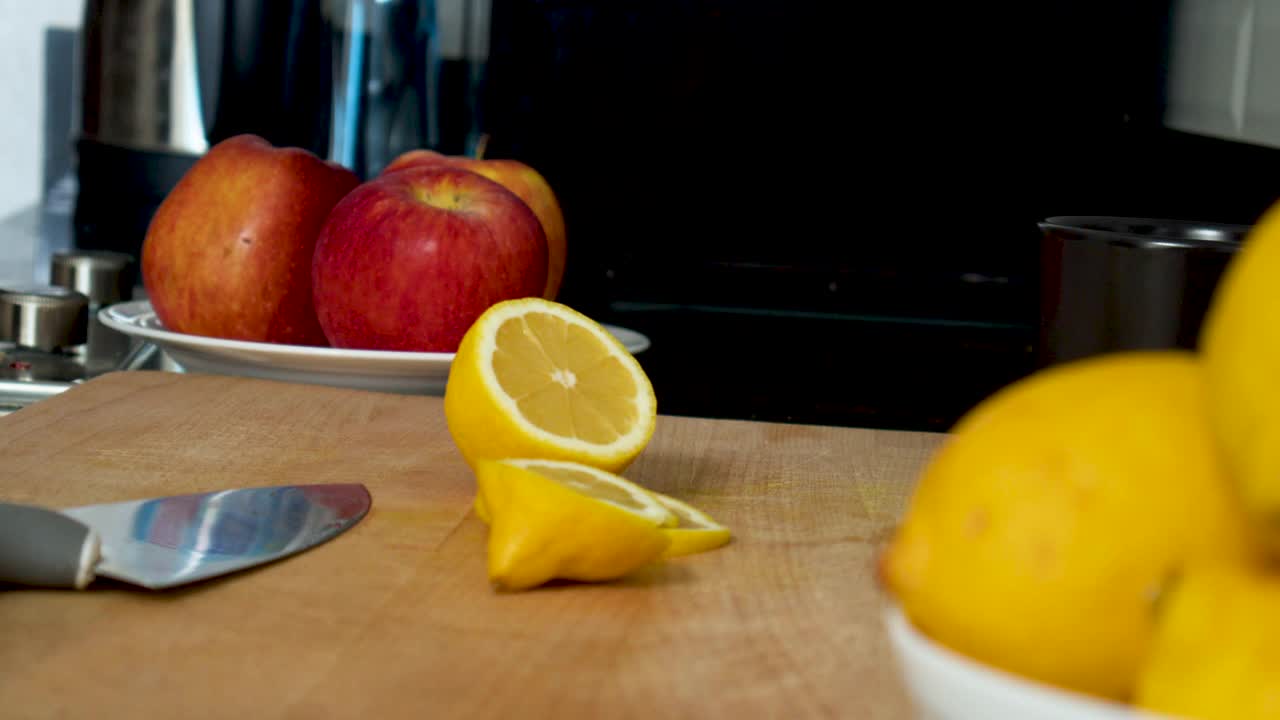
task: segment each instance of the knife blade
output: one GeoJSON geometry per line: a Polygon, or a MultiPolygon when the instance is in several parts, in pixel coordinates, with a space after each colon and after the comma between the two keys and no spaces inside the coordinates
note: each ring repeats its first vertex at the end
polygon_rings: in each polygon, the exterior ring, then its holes
{"type": "Polygon", "coordinates": [[[322,484],[233,489],[53,510],[35,506],[0,503],[0,582],[37,586],[83,589],[98,575],[153,589],[162,589],[219,576],[284,558],[330,540],[361,521],[372,504],[370,494],[362,484],[322,484]]]}

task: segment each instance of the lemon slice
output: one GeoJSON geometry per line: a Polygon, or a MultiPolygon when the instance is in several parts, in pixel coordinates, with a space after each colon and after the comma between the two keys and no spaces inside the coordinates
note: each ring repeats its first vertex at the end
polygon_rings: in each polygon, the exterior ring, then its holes
{"type": "MultiPolygon", "coordinates": [[[[621,477],[591,467],[563,461],[548,461],[532,459],[507,459],[510,464],[547,475],[553,479],[600,500],[613,503],[648,516],[653,516],[659,526],[665,528],[673,528],[683,523],[679,512],[686,512],[685,517],[701,519],[691,519],[684,522],[695,523],[704,521],[710,525],[714,525],[710,518],[695,509],[683,504],[678,508],[663,501],[679,502],[645,489],[621,477]],[[647,501],[651,497],[659,502],[657,507],[647,501]]],[[[484,493],[477,493],[473,505],[478,518],[486,524],[490,524],[490,517],[484,493]]]]}
{"type": "Polygon", "coordinates": [[[467,331],[452,362],[444,400],[448,428],[464,458],[474,470],[478,460],[529,457],[576,461],[613,472],[622,471],[643,449],[652,437],[656,421],[656,400],[649,380],[636,360],[603,326],[564,305],[535,297],[497,303],[480,316],[467,331]]]}
{"type": "Polygon", "coordinates": [[[664,526],[663,531],[671,540],[671,544],[664,553],[664,557],[675,557],[713,550],[727,544],[731,538],[730,530],[696,508],[684,502],[660,493],[650,491],[650,494],[676,518],[675,527],[664,526]]]}
{"type": "Polygon", "coordinates": [[[660,557],[671,541],[661,526],[670,521],[671,512],[646,490],[622,478],[581,463],[527,459],[477,461],[478,503],[489,519],[488,574],[495,587],[506,590],[529,589],[556,578],[584,581],[602,581],[618,578],[660,557]]]}

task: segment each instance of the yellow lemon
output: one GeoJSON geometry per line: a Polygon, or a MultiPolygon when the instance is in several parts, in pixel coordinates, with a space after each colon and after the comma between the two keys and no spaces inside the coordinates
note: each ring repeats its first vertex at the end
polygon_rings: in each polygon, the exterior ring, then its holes
{"type": "MultiPolygon", "coordinates": [[[[688,522],[695,524],[685,529],[692,531],[688,539],[682,539],[681,545],[709,541],[703,540],[696,540],[693,536],[705,533],[714,533],[716,528],[720,528],[710,518],[693,508],[673,499],[654,492],[649,491],[669,512],[667,517],[660,525],[664,528],[674,528],[682,522],[681,516],[677,514],[677,508],[672,504],[678,504],[682,510],[687,512],[688,522]],[[705,525],[697,524],[705,521],[705,525]]],[[[486,524],[490,523],[489,512],[482,493],[477,493],[472,505],[478,518],[486,524]]],[[[666,555],[671,556],[671,547],[666,555]]],[[[727,528],[725,528],[726,538],[727,543],[727,528]]]]}
{"type": "Polygon", "coordinates": [[[1144,709],[1207,720],[1259,720],[1280,717],[1280,582],[1280,578],[1255,571],[1215,569],[1187,574],[1160,603],[1160,617],[1151,651],[1139,677],[1136,703],[1144,709]]]}
{"type": "Polygon", "coordinates": [[[480,316],[466,333],[452,363],[444,400],[447,425],[466,462],[474,469],[481,458],[536,457],[581,462],[613,472],[622,471],[650,441],[656,424],[656,400],[649,380],[634,357],[601,325],[564,305],[543,299],[528,298],[497,303],[480,316]]]}
{"type": "Polygon", "coordinates": [[[489,519],[488,568],[490,581],[503,590],[529,589],[555,578],[584,581],[600,581],[618,578],[660,557],[671,542],[661,527],[671,521],[671,513],[646,490],[622,478],[590,466],[572,462],[534,459],[478,460],[476,471],[480,497],[489,519]]]}
{"type": "Polygon", "coordinates": [[[988,664],[1058,686],[1117,699],[1128,699],[1154,627],[1153,602],[1169,579],[1192,564],[1246,561],[1254,553],[1208,426],[1202,370],[1193,354],[1177,351],[1119,353],[1070,363],[1038,372],[993,394],[962,419],[922,473],[903,521],[882,560],[883,579],[914,625],[943,644],[988,664]]]}
{"type": "Polygon", "coordinates": [[[1246,508],[1259,525],[1272,548],[1280,551],[1280,371],[1280,292],[1276,292],[1280,271],[1280,204],[1276,205],[1251,229],[1239,254],[1230,262],[1216,290],[1203,327],[1200,346],[1205,363],[1213,425],[1246,508]]]}
{"type": "Polygon", "coordinates": [[[675,557],[708,551],[721,547],[730,541],[731,533],[728,528],[718,523],[705,513],[689,504],[666,495],[650,491],[657,500],[673,514],[674,522],[663,528],[663,532],[670,538],[671,544],[664,553],[664,557],[675,557]]]}

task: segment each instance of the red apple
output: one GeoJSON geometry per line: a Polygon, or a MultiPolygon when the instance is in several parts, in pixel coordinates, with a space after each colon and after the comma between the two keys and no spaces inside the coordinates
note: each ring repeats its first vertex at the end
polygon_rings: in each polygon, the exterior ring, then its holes
{"type": "Polygon", "coordinates": [[[314,301],[319,320],[330,343],[335,347],[388,350],[454,352],[467,329],[486,308],[502,300],[540,295],[546,284],[548,253],[544,231],[531,209],[512,192],[483,176],[451,166],[418,167],[380,176],[357,187],[333,209],[321,232],[312,265],[314,301]]]}
{"type": "Polygon", "coordinates": [[[331,208],[360,182],[352,172],[300,148],[275,148],[258,136],[239,135],[216,144],[192,166],[162,202],[149,225],[142,248],[141,269],[147,293],[160,321],[172,331],[222,338],[299,345],[327,345],[312,303],[311,262],[319,232],[331,208]]]}
{"type": "Polygon", "coordinates": [[[473,171],[499,183],[517,195],[534,211],[542,225],[547,239],[549,254],[549,269],[547,283],[542,294],[545,298],[554,300],[558,294],[563,278],[566,258],[566,234],[564,217],[556,196],[548,182],[533,168],[516,160],[498,159],[482,159],[459,156],[448,156],[429,150],[421,149],[407,152],[397,157],[383,171],[383,175],[410,167],[439,165],[444,164],[473,171]]]}

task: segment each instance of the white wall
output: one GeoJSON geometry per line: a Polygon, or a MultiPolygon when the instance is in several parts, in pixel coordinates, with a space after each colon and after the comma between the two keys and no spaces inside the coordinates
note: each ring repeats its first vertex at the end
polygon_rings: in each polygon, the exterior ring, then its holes
{"type": "Polygon", "coordinates": [[[0,46],[3,50],[4,61],[0,63],[0,151],[0,218],[38,202],[43,163],[44,35],[47,27],[79,28],[84,0],[0,0],[0,46]]]}
{"type": "Polygon", "coordinates": [[[1170,127],[1224,138],[1280,147],[1280,0],[1178,0],[1175,4],[1169,80],[1169,101],[1165,121],[1170,127]]]}

